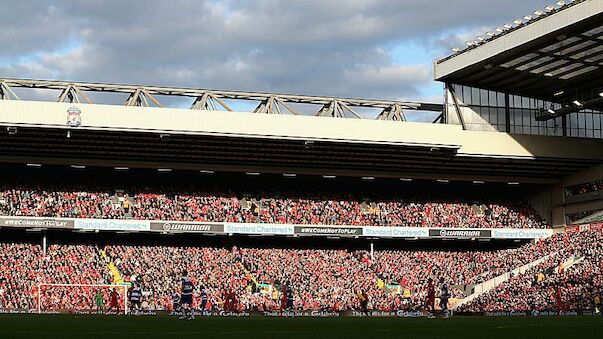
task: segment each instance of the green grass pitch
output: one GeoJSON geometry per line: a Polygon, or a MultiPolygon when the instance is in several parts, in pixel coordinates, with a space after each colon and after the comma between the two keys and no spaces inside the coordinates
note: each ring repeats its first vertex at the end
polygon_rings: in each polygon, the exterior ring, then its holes
{"type": "Polygon", "coordinates": [[[198,318],[191,321],[179,320],[173,317],[163,316],[142,317],[124,316],[27,315],[0,315],[0,339],[25,338],[56,338],[69,339],[84,338],[88,339],[97,338],[109,339],[116,338],[307,338],[362,338],[367,339],[390,338],[520,338],[565,338],[569,339],[586,338],[592,339],[603,338],[603,317],[503,317],[497,318],[456,316],[450,319],[402,318],[266,318],[262,317],[240,318],[198,318]]]}

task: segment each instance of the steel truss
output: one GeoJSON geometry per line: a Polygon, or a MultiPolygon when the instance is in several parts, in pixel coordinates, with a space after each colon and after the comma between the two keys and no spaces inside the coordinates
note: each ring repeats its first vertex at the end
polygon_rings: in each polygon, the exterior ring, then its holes
{"type": "Polygon", "coordinates": [[[190,109],[205,110],[215,110],[234,111],[224,100],[234,100],[255,101],[260,103],[251,113],[300,115],[291,104],[309,104],[321,107],[315,115],[342,118],[365,118],[355,109],[360,108],[374,108],[382,110],[375,119],[379,120],[406,121],[405,111],[417,110],[422,111],[443,112],[443,104],[363,99],[344,98],[252,92],[215,90],[175,87],[142,86],[134,85],[40,80],[0,78],[0,99],[7,100],[22,100],[11,88],[24,88],[57,90],[61,92],[56,102],[93,103],[87,92],[123,93],[129,95],[124,103],[125,106],[158,107],[165,107],[155,96],[175,96],[195,98],[190,109]]]}

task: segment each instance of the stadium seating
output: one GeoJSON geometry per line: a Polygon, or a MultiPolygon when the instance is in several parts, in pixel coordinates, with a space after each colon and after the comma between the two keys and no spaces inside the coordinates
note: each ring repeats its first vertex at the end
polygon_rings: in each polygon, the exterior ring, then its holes
{"type": "MultiPolygon", "coordinates": [[[[471,286],[548,255],[554,254],[527,274],[516,276],[462,307],[461,311],[531,310],[587,308],[593,295],[603,287],[601,272],[603,261],[603,231],[598,230],[555,235],[539,242],[524,244],[517,248],[486,251],[458,250],[400,250],[374,251],[372,258],[368,251],[337,249],[304,249],[200,247],[184,247],[165,245],[50,245],[45,255],[40,246],[27,243],[0,242],[0,308],[36,309],[38,283],[109,284],[113,279],[102,251],[126,281],[140,283],[146,308],[155,310],[170,310],[172,293],[178,292],[180,272],[187,268],[197,285],[196,300],[201,285],[208,291],[211,309],[223,308],[225,292],[234,292],[238,301],[235,308],[239,310],[278,310],[282,304],[276,291],[281,291],[283,285],[292,285],[296,310],[346,310],[360,308],[354,291],[365,290],[370,297],[370,307],[376,310],[421,310],[426,296],[426,279],[431,278],[437,281],[442,278],[451,286],[454,298],[464,298],[471,286]],[[573,265],[559,270],[560,263],[568,263],[567,258],[574,258],[573,265]]],[[[95,289],[73,290],[65,289],[43,289],[42,309],[92,309],[95,289]]]]}
{"type": "Polygon", "coordinates": [[[555,256],[543,262],[525,274],[515,276],[495,289],[468,304],[462,306],[461,311],[530,311],[590,309],[596,293],[601,293],[603,286],[603,278],[601,274],[603,270],[603,232],[599,231],[583,232],[566,237],[562,242],[563,246],[559,246],[555,256]],[[572,265],[568,267],[563,267],[569,258],[572,265]],[[577,260],[573,264],[571,260],[577,260]]]}
{"type": "MultiPolygon", "coordinates": [[[[53,245],[48,247],[46,255],[42,252],[41,246],[27,243],[0,243],[0,294],[0,308],[36,309],[37,303],[38,284],[43,283],[66,284],[106,284],[108,280],[108,273],[95,246],[79,245],[53,245]]],[[[89,289],[76,291],[62,288],[43,289],[45,308],[52,308],[58,305],[71,309],[87,309],[91,307],[93,291],[89,289]],[[81,298],[73,298],[70,293],[79,293],[81,298]]]]}
{"type": "Polygon", "coordinates": [[[566,195],[570,196],[573,195],[577,195],[598,191],[603,191],[603,180],[598,180],[600,181],[597,181],[571,186],[565,188],[566,195]]]}
{"type": "Polygon", "coordinates": [[[39,187],[35,185],[12,187],[0,187],[0,215],[20,216],[126,219],[233,222],[248,222],[341,225],[430,227],[515,228],[550,228],[527,203],[511,201],[465,201],[454,198],[419,198],[384,196],[369,200],[349,195],[336,195],[325,196],[290,192],[256,192],[250,197],[238,198],[236,194],[225,191],[192,191],[187,187],[176,189],[149,188],[141,189],[135,187],[118,192],[84,187],[39,187]]]}

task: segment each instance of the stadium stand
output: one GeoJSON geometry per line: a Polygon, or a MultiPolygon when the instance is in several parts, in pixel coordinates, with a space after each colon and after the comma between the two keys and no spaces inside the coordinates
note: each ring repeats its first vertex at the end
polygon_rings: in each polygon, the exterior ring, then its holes
{"type": "Polygon", "coordinates": [[[341,195],[336,193],[316,195],[311,193],[282,191],[278,192],[259,191],[236,194],[231,191],[220,191],[206,186],[204,191],[194,187],[131,187],[119,191],[92,187],[63,185],[59,186],[32,184],[19,186],[5,186],[0,189],[0,214],[7,216],[57,217],[113,219],[236,222],[255,222],[285,224],[311,224],[377,226],[505,228],[550,228],[527,202],[494,200],[488,201],[469,201],[460,197],[431,198],[388,195],[363,198],[351,194],[341,195]]]}
{"type": "Polygon", "coordinates": [[[450,305],[457,313],[573,311],[592,311],[594,296],[602,293],[603,233],[598,217],[603,196],[603,155],[602,28],[603,9],[599,0],[563,1],[467,42],[467,47],[434,62],[434,79],[443,82],[443,102],[439,104],[149,86],[0,78],[0,160],[2,167],[0,193],[0,313],[13,310],[51,312],[97,311],[96,296],[109,291],[85,285],[140,285],[145,311],[173,311],[172,295],[179,292],[181,271],[188,270],[194,282],[194,306],[199,306],[201,287],[208,293],[207,309],[237,312],[283,310],[289,285],[295,311],[360,311],[364,291],[371,311],[424,311],[428,278],[451,285],[450,305]],[[37,102],[19,98],[27,89],[57,91],[58,102],[37,102]],[[86,93],[96,100],[108,94],[125,96],[125,106],[94,104],[86,93]],[[190,109],[164,107],[160,100],[171,98],[194,100],[190,109]],[[435,112],[431,124],[406,121],[414,111],[435,112]],[[258,106],[252,112],[231,112],[230,99],[247,101],[242,107],[258,106]],[[248,223],[251,230],[232,231],[238,223],[248,223]],[[590,220],[579,225],[566,226],[567,220],[590,220]],[[290,232],[265,231],[275,224],[290,232]]]}
{"type": "MultiPolygon", "coordinates": [[[[107,282],[108,273],[95,246],[81,245],[52,245],[48,247],[46,255],[42,251],[41,246],[28,243],[0,243],[0,260],[3,264],[0,268],[0,308],[17,309],[37,309],[37,302],[38,284],[43,283],[70,284],[102,284],[107,282]]],[[[88,309],[92,308],[93,288],[81,289],[76,292],[63,288],[57,288],[43,291],[45,304],[43,308],[55,308],[59,306],[66,309],[88,309]]]]}
{"type": "Polygon", "coordinates": [[[601,293],[603,286],[603,280],[601,273],[603,266],[603,247],[600,243],[603,239],[603,232],[599,230],[590,232],[583,232],[566,236],[558,243],[563,245],[558,247],[556,255],[523,274],[519,274],[468,304],[461,307],[460,311],[532,311],[588,309],[592,307],[592,302],[596,294],[601,293]]]}
{"type": "Polygon", "coordinates": [[[565,188],[566,194],[566,195],[570,196],[573,195],[577,195],[598,191],[603,191],[603,180],[598,180],[600,181],[596,181],[570,186],[565,188]]]}
{"type": "MultiPolygon", "coordinates": [[[[45,255],[40,246],[19,242],[1,242],[0,258],[4,264],[0,269],[0,309],[35,309],[38,283],[61,283],[110,284],[113,278],[102,254],[103,249],[126,282],[135,282],[142,287],[144,304],[147,310],[171,310],[171,294],[178,291],[179,275],[182,269],[187,269],[195,280],[197,306],[201,285],[207,290],[211,309],[223,309],[227,291],[236,294],[236,310],[277,310],[281,308],[279,293],[285,285],[291,285],[294,292],[294,309],[338,311],[360,309],[354,291],[363,290],[370,296],[370,308],[374,310],[423,310],[427,278],[443,279],[452,286],[454,300],[462,300],[476,284],[548,255],[555,255],[527,273],[516,276],[463,306],[459,311],[524,311],[528,310],[589,309],[593,294],[602,290],[601,274],[603,230],[594,230],[557,235],[534,243],[527,243],[519,247],[486,251],[438,249],[434,250],[398,249],[371,252],[364,250],[342,249],[316,249],[227,247],[126,244],[57,244],[49,246],[45,255]],[[558,300],[551,291],[561,291],[558,300]],[[538,296],[531,302],[530,296],[538,296]]],[[[91,288],[76,291],[67,288],[42,290],[43,309],[93,310],[93,297],[96,290],[91,288]]]]}

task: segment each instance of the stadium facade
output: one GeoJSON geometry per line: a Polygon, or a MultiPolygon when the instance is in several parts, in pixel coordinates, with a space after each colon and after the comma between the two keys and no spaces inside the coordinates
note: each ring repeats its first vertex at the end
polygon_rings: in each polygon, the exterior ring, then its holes
{"type": "Polygon", "coordinates": [[[215,171],[371,178],[446,180],[486,183],[497,182],[541,185],[531,199],[548,222],[557,225],[567,224],[567,214],[595,212],[603,208],[603,202],[597,194],[567,200],[564,188],[603,179],[603,119],[600,111],[603,94],[601,71],[603,54],[600,1],[575,1],[502,27],[468,44],[467,48],[434,62],[434,77],[445,86],[443,104],[211,90],[202,89],[18,79],[0,79],[1,161],[5,163],[120,168],[150,168],[180,171],[215,171]],[[20,100],[27,95],[27,90],[56,92],[57,102],[20,100]],[[432,124],[407,121],[407,116],[417,111],[434,111],[438,116],[432,124]],[[101,98],[107,94],[122,95],[123,105],[94,104],[92,98],[101,98]],[[234,112],[229,101],[253,102],[258,106],[251,112],[234,112]],[[165,107],[162,101],[181,103],[184,97],[193,100],[190,109],[165,107]],[[377,110],[375,118],[365,118],[362,109],[377,110]],[[313,114],[301,114],[308,107],[315,107],[313,114]]]}
{"type": "MultiPolygon", "coordinates": [[[[176,259],[194,255],[195,261],[209,264],[214,275],[205,277],[211,299],[218,300],[224,288],[236,288],[254,308],[263,306],[248,289],[277,289],[266,282],[299,273],[296,288],[309,295],[328,285],[335,296],[328,307],[349,310],[355,302],[348,291],[363,286],[389,315],[411,304],[415,313],[423,301],[406,294],[401,271],[431,264],[452,280],[460,270],[468,270],[466,279],[454,285],[457,305],[472,313],[489,291],[533,269],[554,270],[596,262],[603,251],[575,254],[601,239],[603,200],[603,76],[603,2],[598,0],[560,2],[469,42],[467,48],[434,62],[434,77],[444,85],[443,104],[151,86],[0,78],[0,160],[4,174],[0,203],[0,230],[7,239],[28,239],[41,233],[43,253],[47,253],[47,233],[59,243],[52,251],[70,255],[75,263],[50,262],[54,270],[38,272],[41,279],[65,278],[56,272],[72,270],[70,278],[79,282],[75,288],[93,285],[108,268],[114,282],[124,283],[121,274],[138,277],[132,263],[141,259],[160,284],[143,280],[155,302],[164,304],[183,262],[176,259]],[[382,246],[459,247],[464,251],[447,253],[426,251],[406,257],[404,251],[374,253],[373,240],[382,246]],[[422,111],[436,112],[437,118],[431,123],[409,122],[407,116],[422,111]],[[56,93],[56,102],[27,100],[28,91],[56,93]],[[237,101],[254,102],[254,109],[238,113],[230,107],[237,101]],[[489,248],[478,257],[493,266],[470,264],[475,254],[464,250],[489,248]],[[188,98],[191,102],[188,108],[168,108],[166,102],[181,104],[188,98]],[[316,250],[325,243],[327,248],[345,243],[346,250],[316,250]],[[93,268],[80,276],[74,273],[83,265],[93,268]],[[307,277],[317,274],[325,279],[319,284],[307,277]],[[558,237],[570,223],[567,240],[558,237]],[[358,243],[364,251],[347,251],[358,243]],[[223,277],[246,284],[224,283],[223,277]],[[380,261],[400,266],[371,265],[380,261]],[[278,263],[282,272],[269,272],[278,263]],[[377,113],[367,119],[366,109],[377,113]],[[102,191],[112,184],[113,192],[102,191]],[[403,264],[414,259],[416,266],[403,264]],[[295,249],[301,244],[312,249],[295,249]],[[241,250],[235,246],[253,244],[241,250]]],[[[53,306],[57,291],[38,283],[37,294],[4,298],[12,307],[53,306]]],[[[21,259],[36,263],[47,259],[33,255],[40,245],[2,242],[4,261],[21,259]]],[[[417,286],[426,282],[426,276],[408,270],[417,286]]],[[[309,298],[304,309],[326,309],[309,298]]],[[[30,278],[23,290],[36,288],[30,278]]],[[[585,311],[584,298],[574,305],[585,311]]],[[[287,282],[279,281],[284,296],[287,282]]]]}

